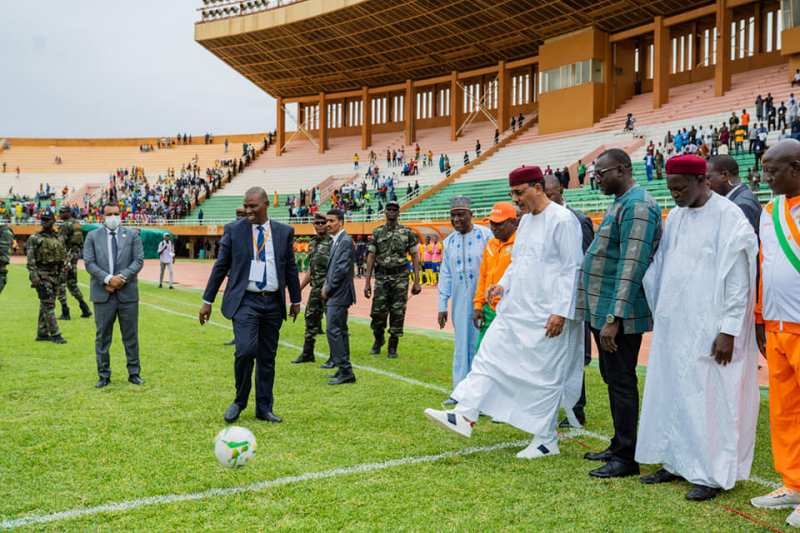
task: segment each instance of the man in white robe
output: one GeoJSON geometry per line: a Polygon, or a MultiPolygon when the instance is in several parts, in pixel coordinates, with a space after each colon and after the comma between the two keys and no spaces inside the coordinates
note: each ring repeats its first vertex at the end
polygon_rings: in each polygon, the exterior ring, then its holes
{"type": "Polygon", "coordinates": [[[720,491],[733,488],[737,480],[748,478],[753,457],[759,401],[757,378],[757,349],[754,327],[757,245],[755,233],[740,209],[735,204],[711,191],[706,178],[706,161],[700,157],[687,155],[671,158],[667,163],[667,184],[677,205],[668,216],[660,246],[643,280],[645,292],[654,317],[654,327],[635,457],[638,463],[661,464],[662,468],[640,479],[646,484],[685,480],[693,485],[685,498],[694,501],[713,499],[720,491]]]}
{"type": "Polygon", "coordinates": [[[516,168],[509,176],[512,197],[530,210],[522,219],[517,232],[511,263],[498,284],[489,289],[489,297],[501,296],[495,319],[485,334],[469,374],[454,390],[453,397],[459,404],[451,411],[426,410],[425,414],[432,420],[464,436],[470,436],[474,424],[481,413],[535,435],[531,444],[516,456],[523,458],[538,458],[559,453],[556,430],[559,407],[563,405],[569,414],[580,396],[583,365],[582,351],[584,331],[582,318],[575,320],[576,283],[582,257],[580,223],[569,210],[549,200],[544,192],[544,177],[538,166],[516,168]]]}
{"type": "MultiPolygon", "coordinates": [[[[472,320],[474,295],[480,272],[480,266],[485,246],[492,237],[491,231],[487,228],[473,224],[469,198],[461,196],[451,198],[451,220],[454,230],[443,242],[443,255],[438,283],[439,301],[437,321],[441,330],[450,318],[454,329],[454,348],[452,374],[453,389],[464,379],[469,372],[476,352],[479,333],[472,320]],[[452,310],[448,317],[448,301],[452,310]]],[[[444,402],[449,405],[455,404],[454,399],[450,398],[444,402]]]]}

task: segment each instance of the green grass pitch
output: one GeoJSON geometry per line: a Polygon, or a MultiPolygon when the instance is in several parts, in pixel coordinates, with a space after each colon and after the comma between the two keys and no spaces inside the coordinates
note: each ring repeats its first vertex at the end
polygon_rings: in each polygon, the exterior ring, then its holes
{"type": "MultiPolygon", "coordinates": [[[[423,408],[439,406],[449,385],[452,342],[446,336],[415,331],[402,338],[399,360],[370,356],[371,334],[364,320],[350,320],[353,363],[387,373],[356,368],[358,384],[331,388],[326,383],[327,372],[314,365],[291,365],[303,336],[302,320],[284,325],[277,364],[275,411],[286,419],[276,426],[255,420],[252,402],[237,423],[252,430],[259,441],[256,459],[243,469],[223,469],[213,456],[213,438],[224,425],[221,414],[233,398],[233,349],[223,345],[233,334],[215,304],[212,325],[200,327],[196,318],[201,296],[195,290],[159,290],[149,282],[141,282],[140,335],[143,387],[128,384],[118,330],[112,348],[112,385],[95,391],[94,321],[78,318],[60,323],[67,345],[34,342],[38,304],[23,266],[10,266],[9,283],[0,300],[0,523],[158,496],[184,495],[235,487],[254,489],[233,493],[209,493],[205,498],[137,506],[31,524],[20,529],[43,531],[195,531],[199,530],[388,531],[755,531],[782,527],[787,511],[751,509],[748,499],[771,490],[755,481],[742,482],[710,503],[685,502],[686,483],[645,487],[635,478],[606,481],[590,479],[586,472],[595,465],[581,459],[587,448],[601,450],[607,443],[588,434],[563,440],[559,457],[524,462],[513,456],[530,436],[511,427],[482,420],[469,441],[433,426],[423,415],[423,408]],[[394,374],[417,382],[401,381],[394,374]]],[[[596,368],[587,368],[588,430],[605,436],[612,433],[606,390],[596,368]]],[[[763,398],[753,473],[766,481],[777,482],[770,455],[767,399],[763,398]]],[[[319,339],[317,351],[328,352],[324,337],[319,339]]]]}

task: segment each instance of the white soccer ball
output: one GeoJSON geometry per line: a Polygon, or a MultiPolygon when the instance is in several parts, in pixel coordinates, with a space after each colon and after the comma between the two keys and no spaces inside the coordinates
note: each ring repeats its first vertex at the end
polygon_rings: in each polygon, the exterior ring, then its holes
{"type": "Polygon", "coordinates": [[[257,444],[256,439],[252,432],[246,428],[237,426],[229,426],[219,432],[215,439],[214,452],[217,459],[223,466],[231,468],[244,466],[255,456],[257,444]]]}

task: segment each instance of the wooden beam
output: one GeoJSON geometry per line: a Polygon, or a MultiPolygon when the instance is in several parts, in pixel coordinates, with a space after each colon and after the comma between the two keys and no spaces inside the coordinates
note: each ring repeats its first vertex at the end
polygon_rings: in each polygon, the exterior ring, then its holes
{"type": "Polygon", "coordinates": [[[653,32],[655,27],[653,23],[649,23],[644,25],[621,32],[616,33],[609,36],[610,43],[613,43],[625,40],[645,34],[653,32]]]}
{"type": "Polygon", "coordinates": [[[664,18],[664,25],[668,27],[691,21],[696,19],[715,14],[716,12],[716,6],[713,4],[711,5],[698,8],[670,17],[664,18]]]}
{"type": "Polygon", "coordinates": [[[482,76],[486,74],[492,74],[497,72],[497,66],[496,65],[492,66],[459,73],[457,76],[459,80],[482,76]]]}
{"type": "Polygon", "coordinates": [[[506,65],[506,69],[510,70],[539,63],[539,55],[531,56],[531,57],[513,61],[508,62],[506,65]]]}

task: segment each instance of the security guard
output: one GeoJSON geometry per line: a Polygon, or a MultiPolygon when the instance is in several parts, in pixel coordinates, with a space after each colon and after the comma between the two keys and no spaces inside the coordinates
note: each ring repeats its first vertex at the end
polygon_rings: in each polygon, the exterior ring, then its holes
{"type": "Polygon", "coordinates": [[[58,288],[57,296],[61,306],[62,314],[59,320],[70,320],[70,312],[67,299],[67,290],[78,301],[82,318],[87,318],[93,316],[83,297],[77,282],[77,264],[82,252],[84,239],[80,223],[72,218],[72,212],[69,206],[63,205],[59,210],[60,222],[58,226],[58,233],[67,255],[64,266],[64,274],[58,288]]]}
{"type": "Polygon", "coordinates": [[[407,255],[411,254],[413,269],[413,284],[411,292],[415,295],[421,293],[419,257],[417,253],[418,237],[412,230],[398,223],[400,208],[398,201],[389,201],[385,208],[386,224],[378,227],[373,231],[372,239],[368,247],[364,295],[368,300],[372,295],[371,280],[374,268],[375,274],[375,295],[372,302],[371,313],[374,342],[370,353],[377,356],[385,340],[385,331],[388,317],[389,331],[388,357],[396,358],[399,339],[402,335],[407,302],[409,281],[406,268],[407,255]]]}
{"type": "Polygon", "coordinates": [[[3,222],[0,222],[0,292],[1,294],[6,284],[7,276],[7,266],[10,261],[10,255],[14,240],[14,236],[13,232],[9,226],[3,222]]]}
{"type": "MultiPolygon", "coordinates": [[[[319,213],[314,215],[313,223],[316,234],[308,244],[309,248],[308,255],[308,269],[304,274],[301,283],[301,291],[310,284],[311,288],[305,309],[305,335],[302,353],[291,362],[297,364],[315,361],[314,348],[316,336],[322,334],[322,319],[326,303],[322,299],[321,292],[325,281],[332,243],[332,238],[328,235],[326,225],[326,215],[319,213]]],[[[323,367],[332,368],[333,366],[329,361],[323,367]]]]}
{"type": "Polygon", "coordinates": [[[49,209],[41,214],[42,230],[29,238],[27,242],[27,264],[31,286],[37,290],[40,303],[37,337],[36,341],[51,341],[57,344],[65,344],[66,340],[61,335],[55,315],[55,303],[58,287],[61,282],[62,272],[67,253],[54,227],[55,219],[54,214],[49,209]]]}

